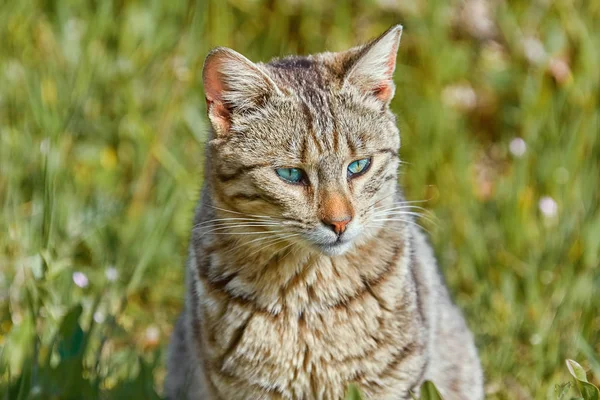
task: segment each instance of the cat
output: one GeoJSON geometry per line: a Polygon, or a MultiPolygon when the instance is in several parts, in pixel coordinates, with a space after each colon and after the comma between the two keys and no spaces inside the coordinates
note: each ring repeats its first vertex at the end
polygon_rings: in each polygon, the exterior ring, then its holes
{"type": "Polygon", "coordinates": [[[473,337],[440,277],[430,245],[413,219],[414,204],[405,201],[398,182],[400,135],[389,105],[395,91],[393,76],[402,29],[398,24],[370,43],[342,52],[287,57],[257,64],[228,48],[215,48],[204,62],[203,81],[212,132],[206,150],[205,179],[190,241],[185,309],[177,323],[170,342],[165,392],[169,399],[342,399],[350,382],[356,384],[366,399],[410,399],[425,379],[433,381],[447,400],[483,399],[483,376],[473,337]]]}

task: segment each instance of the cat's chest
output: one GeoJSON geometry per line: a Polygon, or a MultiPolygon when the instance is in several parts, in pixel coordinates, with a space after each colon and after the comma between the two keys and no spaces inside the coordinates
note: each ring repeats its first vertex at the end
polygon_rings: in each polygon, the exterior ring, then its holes
{"type": "Polygon", "coordinates": [[[358,298],[346,304],[297,315],[284,312],[278,315],[246,308],[241,304],[229,304],[225,313],[221,317],[221,321],[227,321],[227,327],[212,335],[212,345],[207,354],[211,360],[210,364],[217,367],[210,371],[211,379],[223,397],[233,399],[244,393],[245,398],[253,397],[257,398],[328,399],[342,398],[349,382],[375,380],[392,388],[398,381],[389,370],[398,362],[399,354],[414,344],[417,331],[405,323],[409,320],[394,310],[382,306],[381,300],[367,292],[364,297],[358,298]]]}

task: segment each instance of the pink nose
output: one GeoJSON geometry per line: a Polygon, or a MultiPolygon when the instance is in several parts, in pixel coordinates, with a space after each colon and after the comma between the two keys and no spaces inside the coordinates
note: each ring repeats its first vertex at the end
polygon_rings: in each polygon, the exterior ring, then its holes
{"type": "Polygon", "coordinates": [[[327,225],[338,235],[342,234],[345,230],[348,224],[352,219],[353,218],[349,215],[342,217],[342,219],[334,219],[324,218],[323,217],[322,222],[327,225]]]}

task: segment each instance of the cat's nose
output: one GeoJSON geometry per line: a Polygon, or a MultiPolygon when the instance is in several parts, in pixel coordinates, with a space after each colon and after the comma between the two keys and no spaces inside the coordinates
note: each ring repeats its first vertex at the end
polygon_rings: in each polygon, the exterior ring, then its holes
{"type": "Polygon", "coordinates": [[[353,216],[347,215],[340,218],[339,217],[335,219],[325,218],[322,219],[322,222],[333,230],[337,235],[341,235],[345,231],[348,224],[352,219],[353,216]]]}
{"type": "Polygon", "coordinates": [[[350,203],[346,197],[340,193],[324,192],[321,198],[321,206],[319,212],[320,221],[327,226],[339,236],[345,231],[347,226],[352,219],[354,212],[350,203]]]}

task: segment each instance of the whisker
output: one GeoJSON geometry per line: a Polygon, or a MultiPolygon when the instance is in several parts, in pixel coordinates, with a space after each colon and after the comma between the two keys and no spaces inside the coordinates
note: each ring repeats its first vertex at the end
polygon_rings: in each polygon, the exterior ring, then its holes
{"type": "Polygon", "coordinates": [[[278,219],[276,217],[263,215],[248,214],[232,210],[230,210],[219,207],[209,204],[203,204],[212,208],[225,212],[227,212],[235,214],[248,216],[261,218],[276,219],[278,219]]]}
{"type": "Polygon", "coordinates": [[[266,225],[274,225],[278,226],[283,224],[282,223],[269,221],[230,221],[228,222],[218,222],[213,224],[199,225],[194,227],[194,229],[210,227],[227,226],[247,225],[245,224],[253,225],[257,224],[266,225]]]}
{"type": "Polygon", "coordinates": [[[293,242],[291,243],[282,249],[281,248],[281,252],[282,252],[289,247],[290,247],[291,247],[288,251],[282,258],[286,258],[295,248],[290,246],[292,246],[294,244],[293,242]]]}
{"type": "Polygon", "coordinates": [[[410,211],[393,211],[395,212],[388,213],[384,213],[374,216],[374,218],[380,218],[385,215],[386,216],[392,216],[390,217],[396,216],[409,215],[418,218],[422,219],[438,227],[438,223],[434,216],[423,213],[414,212],[410,211]]]}
{"type": "Polygon", "coordinates": [[[274,233],[274,231],[259,231],[255,232],[222,232],[210,233],[213,235],[248,235],[257,234],[274,233]]]}
{"type": "MultiPolygon", "coordinates": [[[[285,233],[282,237],[279,232],[275,233],[269,232],[264,232],[268,234],[265,235],[244,243],[246,245],[248,245],[254,243],[260,244],[260,242],[268,241],[266,242],[270,244],[270,241],[277,241],[282,239],[286,239],[291,236],[286,235],[290,232],[282,232],[285,233]]],[[[226,255],[236,251],[240,248],[236,246],[225,253],[226,255]]],[[[255,246],[251,246],[249,247],[253,247],[255,246]]]]}
{"type": "MultiPolygon", "coordinates": [[[[407,209],[409,208],[414,209],[418,209],[426,211],[430,211],[429,210],[423,207],[418,206],[414,205],[396,205],[385,210],[403,209],[407,209]]],[[[377,207],[380,208],[382,207],[377,207]]]]}
{"type": "Polygon", "coordinates": [[[204,221],[194,225],[194,227],[209,225],[216,222],[246,222],[244,221],[253,222],[273,222],[273,220],[269,220],[265,219],[266,220],[255,218],[218,218],[220,219],[215,219],[204,221]]]}
{"type": "Polygon", "coordinates": [[[426,228],[419,224],[415,221],[411,219],[392,218],[389,218],[385,219],[375,219],[371,222],[373,222],[381,224],[377,227],[386,227],[385,222],[403,222],[409,224],[411,224],[424,230],[429,233],[430,233],[429,229],[426,228]]]}
{"type": "MultiPolygon", "coordinates": [[[[295,234],[285,235],[285,236],[274,238],[277,240],[273,240],[269,242],[264,246],[256,250],[248,255],[248,258],[260,252],[273,245],[283,242],[292,237],[298,236],[301,235],[297,233],[295,234]]],[[[292,242],[290,245],[293,244],[292,242]]]]}
{"type": "MultiPolygon", "coordinates": [[[[413,205],[413,204],[418,203],[424,203],[428,201],[426,200],[418,200],[416,201],[403,201],[392,204],[392,208],[397,206],[400,207],[418,207],[413,205]]],[[[375,210],[382,208],[386,206],[380,206],[378,207],[374,207],[375,210]]]]}
{"type": "Polygon", "coordinates": [[[385,210],[381,212],[375,213],[372,215],[378,217],[384,215],[411,215],[417,217],[429,218],[426,214],[412,211],[402,211],[401,209],[397,209],[395,210],[385,210]]]}
{"type": "Polygon", "coordinates": [[[375,200],[372,204],[370,204],[368,208],[370,208],[374,206],[375,204],[388,198],[392,196],[396,195],[396,191],[393,191],[393,192],[387,195],[380,199],[375,200]]]}
{"type": "Polygon", "coordinates": [[[277,225],[282,225],[282,223],[273,221],[261,221],[255,220],[257,221],[248,220],[250,221],[230,221],[216,222],[212,224],[199,225],[195,226],[194,225],[194,229],[208,227],[226,226],[230,226],[250,224],[254,224],[277,225]]]}
{"type": "MultiPolygon", "coordinates": [[[[215,227],[207,231],[203,232],[203,235],[209,234],[215,232],[222,231],[224,230],[237,228],[252,227],[256,228],[265,227],[279,226],[279,224],[260,224],[256,223],[258,224],[245,224],[241,225],[237,224],[228,226],[223,226],[215,227]]],[[[230,232],[231,234],[235,234],[240,232],[230,232]]],[[[193,231],[197,231],[202,229],[196,229],[193,231]]]]}

